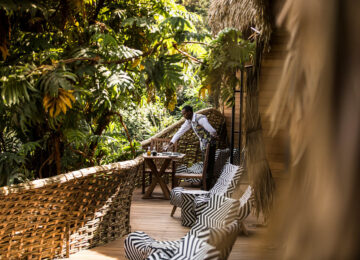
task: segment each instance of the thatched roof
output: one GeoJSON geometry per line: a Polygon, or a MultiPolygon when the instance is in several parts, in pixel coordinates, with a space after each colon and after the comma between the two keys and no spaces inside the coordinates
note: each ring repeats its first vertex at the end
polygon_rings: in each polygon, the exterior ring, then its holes
{"type": "Polygon", "coordinates": [[[211,0],[210,6],[208,14],[209,18],[209,24],[214,34],[216,34],[223,29],[229,27],[235,28],[243,32],[248,32],[251,26],[252,27],[261,32],[261,37],[265,42],[265,46],[269,41],[272,32],[271,19],[271,14],[269,9],[268,0],[211,0]]]}

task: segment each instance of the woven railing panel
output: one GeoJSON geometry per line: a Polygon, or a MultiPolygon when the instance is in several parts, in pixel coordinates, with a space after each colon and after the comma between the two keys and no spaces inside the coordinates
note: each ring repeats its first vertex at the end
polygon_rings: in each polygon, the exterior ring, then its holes
{"type": "MultiPolygon", "coordinates": [[[[195,133],[191,130],[188,130],[177,142],[177,151],[181,153],[185,153],[186,155],[181,163],[183,163],[190,167],[194,163],[202,160],[202,154],[200,149],[199,140],[195,133]]],[[[222,149],[227,147],[226,136],[226,129],[225,118],[223,114],[219,111],[212,108],[208,108],[195,112],[201,114],[206,115],[210,124],[215,128],[220,137],[217,147],[222,149]]],[[[170,126],[154,136],[152,138],[171,138],[178,130],[181,126],[184,121],[184,118],[176,123],[170,126]]],[[[145,149],[150,145],[151,139],[144,140],[141,144],[144,149],[145,149]]],[[[136,187],[140,187],[142,182],[140,174],[136,183],[136,187]]],[[[149,178],[146,174],[146,185],[149,185],[149,178]]]]}
{"type": "Polygon", "coordinates": [[[17,186],[0,188],[0,259],[34,259],[59,257],[108,242],[129,233],[130,229],[129,220],[132,193],[134,188],[134,182],[137,177],[142,160],[140,157],[135,160],[98,167],[93,167],[47,179],[39,180],[17,186]]]}

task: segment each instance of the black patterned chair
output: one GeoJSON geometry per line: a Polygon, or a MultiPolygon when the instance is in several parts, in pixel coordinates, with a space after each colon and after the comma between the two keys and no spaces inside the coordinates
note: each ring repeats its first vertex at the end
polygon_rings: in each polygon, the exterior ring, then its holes
{"type": "MultiPolygon", "coordinates": [[[[215,184],[210,190],[206,192],[202,192],[202,196],[210,197],[210,195],[215,194],[222,194],[227,197],[231,198],[233,194],[239,187],[240,179],[244,171],[243,167],[238,166],[227,163],[222,168],[220,176],[217,180],[215,184]]],[[[182,208],[184,206],[192,211],[193,207],[193,201],[189,200],[185,202],[183,200],[184,196],[181,195],[187,190],[182,187],[176,187],[171,191],[170,196],[170,203],[173,207],[171,214],[172,217],[178,207],[182,208]]],[[[197,197],[196,191],[194,191],[194,196],[192,197],[197,197]]],[[[186,192],[190,193],[193,191],[188,191],[186,192]]]]}
{"type": "MultiPolygon", "coordinates": [[[[203,241],[216,248],[219,253],[218,259],[227,259],[230,252],[235,241],[240,228],[238,219],[242,215],[241,200],[237,200],[231,199],[219,194],[213,194],[210,198],[206,206],[198,217],[196,222],[187,235],[188,236],[192,236],[203,241]]],[[[125,252],[127,257],[132,260],[153,259],[179,259],[174,257],[180,250],[181,245],[183,245],[182,250],[183,253],[192,251],[191,246],[185,243],[186,236],[178,241],[158,241],[150,237],[143,232],[132,232],[125,240],[125,252]]],[[[182,258],[185,259],[197,259],[195,258],[182,258]]]]}
{"type": "Polygon", "coordinates": [[[220,256],[220,252],[213,246],[212,246],[203,240],[189,234],[187,234],[184,238],[179,244],[179,247],[172,251],[170,250],[166,250],[158,251],[149,256],[146,260],[163,260],[167,259],[176,260],[217,260],[220,256]]]}
{"type": "MultiPolygon", "coordinates": [[[[252,187],[249,185],[243,193],[239,200],[240,200],[240,209],[238,219],[241,230],[245,235],[249,235],[248,234],[247,228],[244,222],[245,219],[250,215],[254,202],[254,196],[252,187]]],[[[203,210],[207,207],[207,203],[209,203],[210,198],[207,196],[200,195],[202,196],[197,196],[194,201],[193,208],[195,218],[200,215],[202,214],[203,210]]]]}

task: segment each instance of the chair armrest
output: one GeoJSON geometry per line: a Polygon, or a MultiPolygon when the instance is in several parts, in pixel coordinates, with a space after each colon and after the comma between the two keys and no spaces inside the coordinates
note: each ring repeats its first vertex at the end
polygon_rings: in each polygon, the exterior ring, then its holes
{"type": "Polygon", "coordinates": [[[184,173],[177,173],[176,175],[175,173],[175,178],[189,178],[198,179],[202,179],[202,175],[200,174],[184,173]]]}

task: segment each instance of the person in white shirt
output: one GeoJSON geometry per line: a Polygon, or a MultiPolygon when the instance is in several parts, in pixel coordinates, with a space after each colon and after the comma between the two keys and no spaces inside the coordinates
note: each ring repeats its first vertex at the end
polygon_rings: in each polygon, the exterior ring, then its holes
{"type": "Polygon", "coordinates": [[[206,116],[201,114],[197,114],[193,112],[193,108],[190,106],[184,106],[182,110],[182,115],[186,120],[172,138],[168,147],[168,149],[186,132],[192,128],[195,133],[199,139],[202,152],[204,152],[208,143],[211,142],[211,139],[219,139],[216,131],[210,124],[206,116]]]}
{"type": "Polygon", "coordinates": [[[168,149],[186,132],[192,128],[195,133],[199,139],[200,143],[200,147],[203,155],[203,161],[205,158],[205,153],[206,147],[208,143],[210,144],[208,158],[207,163],[208,163],[206,176],[204,181],[206,181],[206,186],[208,190],[212,187],[213,183],[213,174],[215,157],[216,145],[216,141],[218,137],[216,130],[212,127],[208,121],[207,117],[205,115],[193,113],[193,108],[190,106],[184,106],[182,110],[182,114],[186,121],[182,125],[178,131],[173,136],[167,149],[168,149]]]}

